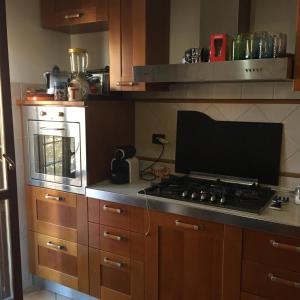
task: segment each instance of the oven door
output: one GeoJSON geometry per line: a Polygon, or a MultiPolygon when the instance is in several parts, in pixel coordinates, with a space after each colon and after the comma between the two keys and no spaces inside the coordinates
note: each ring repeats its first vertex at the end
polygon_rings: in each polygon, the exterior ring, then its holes
{"type": "Polygon", "coordinates": [[[80,123],[72,122],[38,121],[34,120],[29,120],[28,122],[30,167],[30,173],[31,179],[78,187],[82,187],[81,154],[80,127],[80,123]]]}

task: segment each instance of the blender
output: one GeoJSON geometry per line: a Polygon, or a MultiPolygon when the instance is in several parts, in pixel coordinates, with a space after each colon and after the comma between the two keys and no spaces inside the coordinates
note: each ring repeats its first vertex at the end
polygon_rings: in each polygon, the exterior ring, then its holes
{"type": "Polygon", "coordinates": [[[89,92],[89,84],[86,77],[86,72],[88,64],[88,53],[86,49],[78,48],[70,48],[68,51],[70,58],[72,78],[69,85],[68,90],[68,97],[70,101],[86,100],[88,96],[89,92]]]}

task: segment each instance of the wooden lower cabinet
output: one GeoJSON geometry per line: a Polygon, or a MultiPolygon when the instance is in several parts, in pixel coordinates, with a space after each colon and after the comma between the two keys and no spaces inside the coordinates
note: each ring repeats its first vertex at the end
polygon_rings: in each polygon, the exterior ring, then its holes
{"type": "Polygon", "coordinates": [[[146,239],[146,300],[232,300],[240,300],[240,294],[241,246],[242,238],[242,230],[237,228],[220,224],[169,214],[164,214],[155,212],[151,212],[151,230],[150,234],[146,239]]]}
{"type": "Polygon", "coordinates": [[[29,231],[30,267],[32,273],[43,278],[59,283],[66,286],[80,291],[84,293],[89,293],[88,270],[88,247],[75,243],[63,240],[42,234],[36,233],[29,231]]]}
{"type": "Polygon", "coordinates": [[[103,300],[144,300],[144,263],[139,261],[107,252],[89,248],[89,260],[90,294],[95,297],[100,298],[103,300]]]}

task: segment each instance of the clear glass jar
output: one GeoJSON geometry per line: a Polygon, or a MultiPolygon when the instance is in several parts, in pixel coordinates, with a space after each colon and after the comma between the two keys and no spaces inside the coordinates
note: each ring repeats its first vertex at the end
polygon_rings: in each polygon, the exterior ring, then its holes
{"type": "Polygon", "coordinates": [[[79,74],[82,73],[86,73],[86,72],[88,65],[88,53],[86,49],[78,48],[70,48],[68,51],[70,57],[71,73],[75,73],[79,74]]]}

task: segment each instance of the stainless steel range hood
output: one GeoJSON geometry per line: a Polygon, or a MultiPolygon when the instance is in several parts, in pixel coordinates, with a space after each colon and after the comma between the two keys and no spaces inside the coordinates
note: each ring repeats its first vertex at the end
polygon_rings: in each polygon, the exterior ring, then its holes
{"type": "Polygon", "coordinates": [[[137,66],[133,67],[134,77],[134,82],[157,83],[181,83],[204,82],[229,82],[252,81],[284,81],[291,80],[293,75],[292,60],[290,56],[285,58],[265,59],[234,61],[230,61],[210,63],[184,64],[155,65],[141,66],[137,66]]]}

